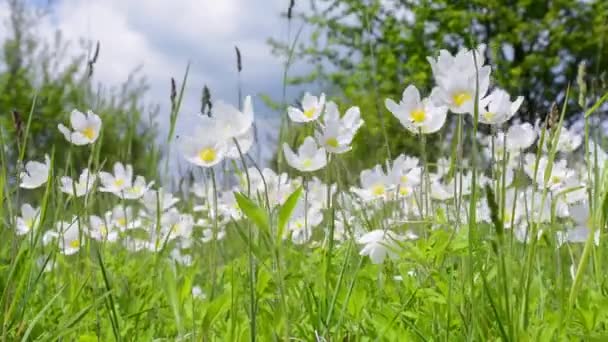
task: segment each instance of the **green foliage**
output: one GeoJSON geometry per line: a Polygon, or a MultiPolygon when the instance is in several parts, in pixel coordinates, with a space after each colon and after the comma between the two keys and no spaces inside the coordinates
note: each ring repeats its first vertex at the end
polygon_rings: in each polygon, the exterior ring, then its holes
{"type": "MultiPolygon", "coordinates": [[[[105,158],[106,164],[111,165],[116,161],[133,163],[138,173],[151,177],[156,175],[155,166],[159,156],[154,146],[157,130],[154,121],[155,110],[143,106],[142,99],[148,87],[136,71],[116,89],[106,89],[93,83],[91,78],[95,66],[94,47],[83,45],[82,51],[89,50],[89,58],[84,54],[73,56],[70,44],[63,40],[60,32],[56,33],[53,41],[47,42],[35,34],[34,27],[41,18],[20,0],[10,0],[11,20],[8,24],[11,33],[1,46],[0,69],[0,128],[8,145],[9,159],[16,162],[18,148],[23,141],[23,133],[32,107],[31,126],[29,132],[25,159],[43,159],[43,153],[50,153],[50,146],[55,146],[59,159],[55,162],[63,167],[69,161],[77,169],[85,168],[91,151],[86,149],[70,150],[70,145],[56,128],[59,122],[69,126],[69,115],[74,108],[84,112],[89,109],[100,115],[103,121],[102,138],[105,142],[99,153],[105,158]]],[[[97,58],[103,59],[103,45],[97,58]]]]}
{"type": "MultiPolygon", "coordinates": [[[[588,99],[605,94],[608,63],[608,45],[605,38],[608,32],[608,3],[601,0],[581,1],[575,0],[541,1],[518,0],[466,1],[432,0],[419,1],[381,0],[311,0],[312,14],[305,12],[300,16],[312,32],[310,40],[299,43],[295,58],[303,60],[316,67],[311,74],[290,78],[292,84],[309,84],[314,81],[330,91],[330,95],[343,98],[343,104],[360,106],[366,124],[358,134],[353,160],[361,160],[372,154],[379,158],[369,162],[374,163],[386,157],[381,122],[383,116],[393,155],[400,153],[419,154],[416,139],[404,131],[398,122],[384,107],[384,98],[399,99],[404,88],[409,84],[414,84],[425,94],[429,94],[432,87],[432,76],[426,57],[436,55],[440,49],[446,49],[453,53],[460,47],[487,43],[486,58],[493,67],[492,75],[498,86],[514,95],[523,95],[526,99],[519,113],[524,120],[531,121],[547,112],[551,102],[562,100],[567,85],[575,80],[579,64],[584,61],[588,74],[583,80],[591,84],[588,99]]],[[[289,43],[270,40],[276,54],[287,56],[289,43]]]]}

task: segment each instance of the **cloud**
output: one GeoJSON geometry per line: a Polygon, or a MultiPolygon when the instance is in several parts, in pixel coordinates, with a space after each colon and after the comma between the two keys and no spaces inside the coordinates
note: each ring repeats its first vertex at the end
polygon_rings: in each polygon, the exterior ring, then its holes
{"type": "MultiPolygon", "coordinates": [[[[107,87],[116,86],[125,81],[136,67],[140,67],[150,86],[147,101],[161,106],[161,134],[166,134],[168,127],[169,95],[170,77],[181,80],[187,63],[191,63],[189,79],[177,129],[178,134],[187,133],[196,121],[201,92],[204,84],[211,88],[213,99],[222,99],[233,104],[237,103],[237,82],[235,45],[241,50],[243,58],[243,71],[241,77],[244,95],[268,94],[277,99],[281,96],[283,62],[271,54],[271,50],[267,43],[268,38],[286,38],[286,20],[280,16],[289,2],[282,0],[183,0],[178,1],[156,0],[56,0],[50,14],[39,23],[38,32],[51,41],[55,31],[60,29],[65,40],[76,41],[84,39],[92,42],[99,41],[101,45],[101,52],[95,67],[95,80],[107,87]]],[[[254,100],[254,105],[263,136],[274,132],[273,126],[278,123],[277,114],[265,108],[259,98],[254,100]]],[[[87,53],[85,49],[77,44],[71,44],[75,54],[87,53]]],[[[0,1],[0,14],[6,11],[0,1]]]]}

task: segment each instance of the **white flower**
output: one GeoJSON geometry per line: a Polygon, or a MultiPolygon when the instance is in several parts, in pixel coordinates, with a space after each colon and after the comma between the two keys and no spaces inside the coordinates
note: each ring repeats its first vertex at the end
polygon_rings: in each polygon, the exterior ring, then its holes
{"type": "Polygon", "coordinates": [[[397,252],[399,248],[397,241],[403,239],[390,230],[373,230],[361,236],[356,242],[364,245],[359,254],[363,256],[369,256],[372,263],[375,264],[379,264],[383,262],[387,255],[394,259],[398,257],[397,252]]]}
{"type": "MultiPolygon", "coordinates": [[[[560,129],[560,134],[558,138],[556,149],[558,151],[566,153],[570,153],[573,152],[582,144],[583,138],[580,134],[577,134],[572,131],[567,129],[565,126],[560,129]]],[[[548,151],[551,139],[546,139],[543,148],[544,151],[548,151]]]]}
{"type": "Polygon", "coordinates": [[[218,101],[213,104],[213,117],[217,122],[217,129],[218,127],[225,138],[229,139],[243,135],[252,128],[254,118],[254,114],[252,104],[251,97],[247,96],[244,101],[243,110],[242,112],[233,106],[222,101],[218,101]]]}
{"type": "Polygon", "coordinates": [[[442,127],[445,122],[447,113],[447,107],[441,105],[437,107],[429,98],[421,100],[420,94],[416,86],[410,85],[404,91],[402,95],[402,99],[399,104],[395,103],[392,99],[385,99],[385,107],[396,117],[405,128],[415,134],[421,132],[426,134],[436,132],[442,127]]]}
{"type": "Polygon", "coordinates": [[[58,124],[58,128],[68,141],[75,145],[82,145],[91,144],[95,142],[99,135],[102,122],[99,116],[89,110],[87,111],[86,115],[75,109],[71,113],[70,120],[73,131],[72,131],[62,124],[58,124]]]}
{"type": "Polygon", "coordinates": [[[322,112],[325,104],[325,94],[322,93],[319,98],[311,95],[307,92],[304,96],[302,100],[302,110],[294,107],[288,107],[288,116],[292,121],[301,123],[314,121],[318,119],[322,112]]]}
{"type": "Polygon", "coordinates": [[[162,212],[167,210],[174,206],[180,200],[175,197],[171,193],[167,192],[166,193],[162,187],[157,190],[146,192],[143,196],[142,201],[147,210],[151,213],[155,213],[159,207],[161,212],[162,212]]]}
{"type": "Polygon", "coordinates": [[[65,177],[65,176],[60,179],[61,185],[60,190],[65,193],[78,197],[82,197],[91,191],[96,180],[97,175],[90,173],[88,169],[84,169],[79,177],[79,180],[75,182],[69,177],[65,177]]]}
{"type": "Polygon", "coordinates": [[[206,299],[206,295],[202,290],[200,286],[194,286],[191,291],[192,293],[193,298],[199,299],[203,300],[206,299]]]}
{"type": "Polygon", "coordinates": [[[437,85],[431,92],[431,97],[437,106],[447,106],[453,113],[460,114],[466,113],[470,114],[474,114],[474,102],[476,94],[476,84],[479,84],[478,95],[478,99],[482,99],[487,93],[490,81],[490,77],[491,67],[483,65],[485,61],[483,55],[486,46],[481,45],[475,52],[468,50],[460,50],[456,56],[451,56],[448,51],[442,50],[438,59],[427,58],[432,68],[435,81],[437,85]],[[477,63],[474,62],[476,57],[477,63]]]}
{"type": "Polygon", "coordinates": [[[31,205],[26,203],[21,206],[21,216],[16,218],[16,235],[23,235],[29,233],[30,231],[34,231],[38,228],[40,219],[40,209],[32,207],[31,205]]]}
{"type": "Polygon", "coordinates": [[[524,123],[522,124],[514,124],[510,126],[507,132],[506,143],[507,149],[511,151],[519,151],[524,150],[528,148],[533,144],[536,139],[537,135],[533,127],[530,123],[524,123]]]}
{"type": "Polygon", "coordinates": [[[291,239],[294,244],[303,244],[309,241],[312,236],[313,229],[322,222],[323,216],[318,206],[313,206],[310,202],[306,203],[305,199],[301,197],[298,202],[287,224],[287,228],[286,235],[291,235],[291,239]]]}
{"type": "Polygon", "coordinates": [[[188,214],[182,214],[174,208],[165,213],[161,217],[161,230],[164,236],[168,236],[168,239],[171,240],[178,238],[190,238],[194,224],[194,220],[192,216],[188,214]]]}
{"type": "Polygon", "coordinates": [[[128,188],[132,187],[133,170],[131,165],[126,165],[126,168],[122,163],[118,162],[114,164],[114,174],[106,172],[99,172],[99,177],[102,184],[98,191],[105,192],[109,192],[114,194],[120,196],[123,191],[128,188]]]}
{"type": "Polygon", "coordinates": [[[154,183],[154,181],[147,183],[143,176],[137,176],[132,186],[126,188],[121,192],[120,197],[124,199],[139,199],[147,193],[150,189],[154,183]]]}
{"type": "Polygon", "coordinates": [[[312,137],[307,137],[299,148],[297,154],[294,153],[288,145],[284,142],[283,149],[287,163],[292,167],[303,172],[310,172],[324,168],[327,162],[326,157],[326,152],[324,148],[318,148],[318,147],[315,141],[312,137]]]}
{"type": "Polygon", "coordinates": [[[202,243],[207,243],[213,240],[217,241],[222,240],[225,236],[225,231],[224,229],[220,229],[214,236],[213,231],[213,230],[208,228],[203,230],[203,235],[201,239],[202,243]]]}
{"type": "MultiPolygon", "coordinates": [[[[569,212],[576,225],[575,229],[569,229],[565,231],[558,231],[556,234],[558,248],[565,242],[582,243],[586,242],[589,236],[590,231],[594,229],[593,217],[587,202],[585,201],[572,205],[569,212]]],[[[600,229],[595,229],[594,240],[595,245],[599,245],[600,229]]]]}
{"type": "Polygon", "coordinates": [[[47,180],[49,175],[50,167],[50,159],[48,155],[45,155],[45,163],[34,161],[28,161],[25,165],[25,171],[22,171],[20,175],[21,182],[20,187],[27,189],[34,189],[39,187],[44,184],[47,180]]]}
{"type": "Polygon", "coordinates": [[[94,215],[89,216],[89,222],[88,235],[93,239],[100,241],[106,241],[113,242],[117,240],[119,236],[117,231],[113,229],[112,225],[110,223],[111,217],[111,213],[107,212],[104,216],[104,218],[94,215]]]}
{"type": "Polygon", "coordinates": [[[196,127],[194,136],[185,136],[181,144],[182,153],[187,161],[195,165],[205,167],[211,167],[222,161],[228,149],[228,138],[224,133],[224,129],[221,122],[215,119],[203,116],[201,125],[196,127]]]}
{"type": "Polygon", "coordinates": [[[57,235],[59,239],[59,247],[61,251],[64,255],[70,255],[74,254],[79,251],[82,244],[80,237],[80,234],[78,226],[77,218],[75,216],[70,224],[70,222],[61,221],[57,223],[57,235]]]}
{"type": "Polygon", "coordinates": [[[518,95],[517,99],[513,102],[510,101],[510,96],[506,91],[497,88],[485,98],[480,101],[479,122],[492,125],[502,124],[509,120],[517,111],[523,102],[523,97],[518,95]]]}
{"type": "Polygon", "coordinates": [[[373,200],[382,198],[383,199],[387,198],[389,191],[392,190],[392,183],[389,176],[385,174],[380,165],[376,165],[373,169],[367,170],[363,170],[360,175],[360,180],[361,188],[351,188],[351,190],[361,198],[365,203],[373,200]]]}
{"type": "Polygon", "coordinates": [[[345,132],[337,121],[329,121],[322,127],[322,131],[315,132],[315,136],[320,145],[324,147],[329,153],[341,154],[352,150],[350,145],[354,136],[349,132],[345,132]]]}
{"type": "Polygon", "coordinates": [[[228,147],[226,153],[226,157],[232,159],[237,159],[241,158],[241,153],[243,156],[252,148],[255,138],[253,127],[246,131],[245,133],[234,138],[236,142],[231,138],[227,143],[228,147]],[[238,152],[240,147],[240,153],[238,152]]]}
{"type": "Polygon", "coordinates": [[[393,163],[392,167],[389,172],[388,175],[392,184],[397,186],[398,190],[399,196],[404,197],[410,196],[415,188],[420,184],[421,176],[421,169],[418,165],[418,159],[404,156],[405,155],[400,155],[393,163]]]}
{"type": "Polygon", "coordinates": [[[112,225],[116,227],[121,231],[129,230],[134,229],[141,227],[142,223],[140,219],[133,215],[133,211],[132,208],[128,206],[126,207],[120,205],[116,205],[112,210],[111,215],[108,220],[112,225]]]}

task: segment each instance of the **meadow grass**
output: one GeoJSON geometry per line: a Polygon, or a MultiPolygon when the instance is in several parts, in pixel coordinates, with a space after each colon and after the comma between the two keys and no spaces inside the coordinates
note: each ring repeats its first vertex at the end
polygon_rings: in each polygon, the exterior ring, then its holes
{"type": "MultiPolygon", "coordinates": [[[[34,99],[18,154],[0,150],[0,208],[2,245],[0,249],[1,335],[2,341],[162,341],[258,340],[351,341],[603,340],[607,338],[608,306],[604,231],[608,212],[608,181],[604,154],[595,142],[589,122],[606,95],[585,111],[584,142],[575,154],[563,152],[564,117],[568,110],[569,89],[560,108],[535,128],[535,145],[517,153],[507,149],[507,125],[493,127],[488,140],[479,139],[479,76],[475,77],[474,113],[457,116],[456,125],[443,129],[444,159],[426,155],[425,148],[416,164],[421,173],[413,189],[405,189],[405,184],[376,183],[355,189],[345,175],[358,171],[349,170],[339,154],[326,153],[326,165],[316,172],[298,172],[299,177],[288,177],[257,165],[242,148],[238,137],[231,138],[239,157],[210,167],[195,167],[175,191],[179,203],[157,185],[135,200],[124,198],[123,193],[101,192],[97,183],[79,196],[76,182],[66,189],[57,182],[61,176],[77,177],[81,172],[69,162],[56,166],[53,147],[36,155],[50,154],[47,181],[35,190],[20,187],[29,128],[36,104],[34,99]],[[578,228],[573,209],[585,202],[588,218],[583,236],[567,235],[578,228]],[[553,179],[565,159],[576,178],[576,185],[553,179]],[[383,232],[370,251],[383,254],[380,262],[363,251],[371,244],[361,237],[372,231],[383,232]],[[39,208],[33,222],[18,221],[25,201],[39,208]],[[102,216],[104,224],[95,230],[90,215],[102,216]],[[66,241],[68,227],[76,227],[77,237],[66,241]],[[21,222],[32,229],[22,235],[17,228],[21,222]],[[566,200],[575,193],[584,195],[575,201],[566,200]]],[[[96,141],[70,149],[91,149],[87,165],[92,175],[111,167],[100,153],[104,129],[96,141]]],[[[172,144],[188,73],[188,68],[178,90],[174,92],[166,147],[172,144]]],[[[398,159],[379,162],[379,173],[389,173],[398,159]]],[[[284,114],[278,146],[292,125],[284,114]]],[[[284,170],[291,163],[279,153],[279,166],[284,170]]],[[[420,145],[426,146],[428,137],[419,129],[420,145]]],[[[305,129],[309,134],[320,128],[313,124],[305,129]]],[[[5,132],[0,130],[0,143],[5,146],[5,132]]]]}

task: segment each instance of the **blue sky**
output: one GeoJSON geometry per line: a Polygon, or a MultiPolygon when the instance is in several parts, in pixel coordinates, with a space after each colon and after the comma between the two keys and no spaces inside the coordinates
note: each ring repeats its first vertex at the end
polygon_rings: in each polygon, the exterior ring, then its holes
{"type": "MultiPolygon", "coordinates": [[[[273,113],[266,109],[257,95],[265,93],[279,100],[281,94],[283,61],[273,55],[267,42],[268,38],[285,39],[287,32],[286,20],[279,15],[286,10],[289,0],[54,0],[51,13],[39,24],[40,33],[50,39],[56,30],[61,30],[65,39],[75,41],[82,39],[101,42],[101,53],[95,69],[95,80],[107,87],[115,86],[126,80],[130,72],[139,66],[150,86],[147,101],[161,105],[161,116],[168,112],[169,78],[181,79],[187,63],[191,61],[191,69],[183,107],[178,124],[178,133],[187,133],[197,118],[201,91],[204,84],[209,85],[214,99],[222,99],[233,104],[237,103],[235,60],[234,46],[238,46],[242,52],[244,65],[242,74],[243,94],[253,94],[257,120],[262,130],[267,134],[272,134],[278,113],[273,113]]],[[[7,12],[6,7],[0,3],[0,19],[6,20],[7,12]]],[[[296,65],[294,69],[297,73],[307,72],[307,65],[296,65]]],[[[43,6],[47,0],[30,0],[35,6],[43,6]]],[[[302,92],[293,88],[288,95],[293,98],[302,92]]],[[[82,53],[78,44],[73,44],[74,53],[82,53]]],[[[168,125],[162,124],[161,129],[166,130],[168,125]]]]}

